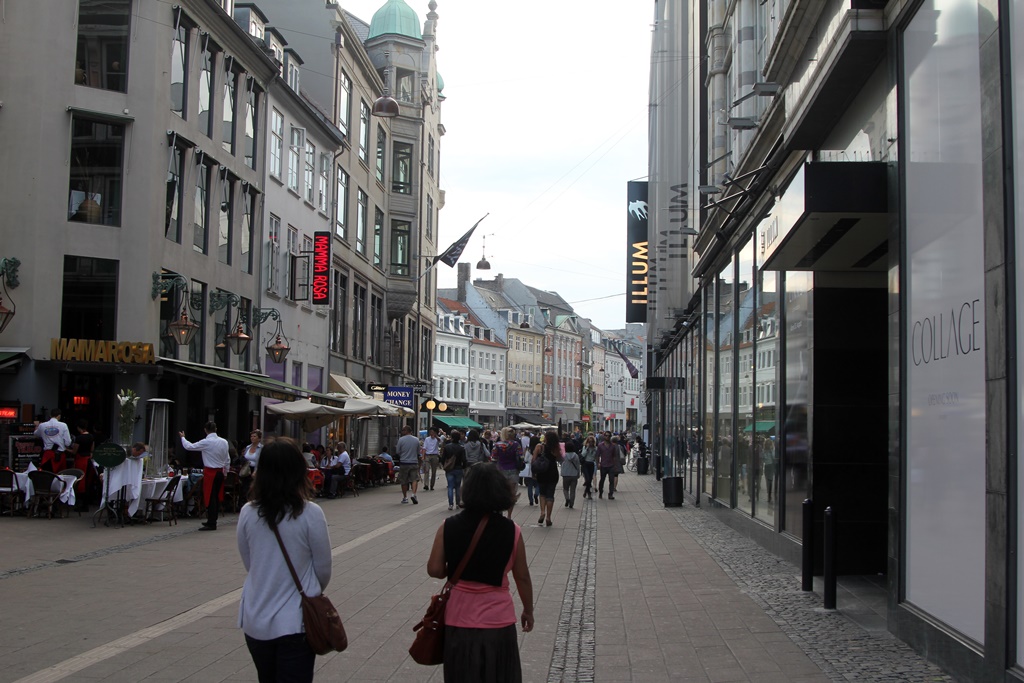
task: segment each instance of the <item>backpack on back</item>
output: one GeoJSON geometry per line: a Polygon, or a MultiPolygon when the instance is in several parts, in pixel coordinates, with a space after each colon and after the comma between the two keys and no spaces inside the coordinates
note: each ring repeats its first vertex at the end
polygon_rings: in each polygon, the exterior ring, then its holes
{"type": "Polygon", "coordinates": [[[541,453],[539,454],[535,454],[531,462],[531,471],[533,475],[544,474],[551,469],[551,459],[545,454],[541,453]]]}

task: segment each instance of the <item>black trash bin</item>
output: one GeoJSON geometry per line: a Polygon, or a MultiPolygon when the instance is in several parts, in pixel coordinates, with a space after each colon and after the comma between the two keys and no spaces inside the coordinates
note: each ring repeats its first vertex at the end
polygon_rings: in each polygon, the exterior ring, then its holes
{"type": "Polygon", "coordinates": [[[679,507],[683,505],[683,477],[662,477],[663,493],[663,503],[665,507],[679,507]]]}
{"type": "Polygon", "coordinates": [[[648,456],[638,456],[636,463],[636,471],[638,475],[644,475],[648,474],[649,464],[649,460],[648,456]]]}

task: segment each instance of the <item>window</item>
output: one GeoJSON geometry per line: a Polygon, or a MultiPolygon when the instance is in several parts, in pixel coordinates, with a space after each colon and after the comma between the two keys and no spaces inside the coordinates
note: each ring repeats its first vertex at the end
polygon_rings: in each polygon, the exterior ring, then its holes
{"type": "Polygon", "coordinates": [[[168,166],[168,175],[166,183],[165,236],[169,240],[180,244],[181,238],[181,181],[184,174],[184,164],[185,150],[175,143],[170,150],[170,160],[168,166]]]}
{"type": "Polygon", "coordinates": [[[306,387],[309,391],[320,392],[323,390],[323,368],[321,367],[309,364],[307,367],[307,382],[306,387]]]}
{"type": "Polygon", "coordinates": [[[357,196],[358,201],[357,214],[356,249],[361,254],[366,254],[366,236],[368,213],[368,196],[359,188],[357,196]]]}
{"type": "MultiPolygon", "coordinates": [[[[63,290],[60,312],[60,329],[59,336],[63,338],[107,340],[116,338],[117,322],[118,278],[118,262],[114,260],[65,255],[63,259],[63,290]]],[[[165,297],[174,304],[175,295],[173,291],[165,297]]],[[[175,313],[174,318],[180,311],[180,307],[175,313]]]]}
{"type": "Polygon", "coordinates": [[[250,275],[253,271],[253,242],[256,232],[254,224],[256,216],[256,209],[257,195],[255,190],[248,190],[248,183],[242,182],[242,197],[244,204],[244,214],[240,241],[242,272],[250,275]]]}
{"type": "Polygon", "coordinates": [[[252,169],[256,169],[256,141],[258,133],[258,102],[259,92],[253,77],[246,78],[247,86],[245,125],[245,165],[252,169]]]}
{"type": "Polygon", "coordinates": [[[131,12],[131,0],[79,0],[79,14],[74,82],[81,85],[126,93],[127,69],[127,42],[131,12]]]}
{"type": "Polygon", "coordinates": [[[392,233],[391,240],[391,273],[395,275],[408,276],[409,272],[411,223],[407,221],[392,220],[391,229],[392,233]]]}
{"type": "Polygon", "coordinates": [[[411,194],[412,190],[412,145],[408,143],[402,143],[394,142],[394,149],[392,192],[404,194],[411,194]]]}
{"type": "Polygon", "coordinates": [[[352,346],[352,354],[355,359],[362,359],[365,357],[365,347],[366,325],[365,315],[366,297],[366,287],[355,283],[353,287],[352,312],[352,327],[353,331],[352,346]]]}
{"type": "Polygon", "coordinates": [[[300,362],[292,361],[292,375],[291,382],[293,386],[301,387],[304,375],[303,368],[303,364],[300,362]]]}
{"type": "Polygon", "coordinates": [[[289,54],[287,70],[287,81],[290,88],[296,93],[300,93],[300,76],[301,72],[298,64],[295,62],[294,55],[289,48],[289,54]]]}
{"type": "Polygon", "coordinates": [[[383,127],[378,126],[377,131],[377,144],[376,167],[376,177],[379,182],[383,183],[385,179],[385,158],[387,137],[383,127]]]}
{"type": "Polygon", "coordinates": [[[304,187],[304,194],[305,200],[311,204],[314,204],[314,180],[316,156],[316,149],[312,142],[307,141],[305,147],[304,187]]]}
{"type": "Polygon", "coordinates": [[[234,180],[222,169],[221,178],[221,198],[219,210],[218,233],[218,262],[231,265],[232,234],[231,228],[234,211],[234,180]]]}
{"type": "Polygon", "coordinates": [[[373,236],[373,264],[376,266],[381,266],[382,262],[383,237],[384,221],[384,213],[377,207],[375,207],[374,233],[373,236]]]}
{"type": "Polygon", "coordinates": [[[428,240],[433,240],[434,208],[434,204],[432,196],[427,196],[426,223],[426,236],[428,240]]]}
{"type": "Polygon", "coordinates": [[[199,129],[208,136],[212,138],[212,123],[213,79],[212,73],[214,58],[213,49],[209,39],[209,34],[205,34],[202,41],[203,45],[200,57],[200,67],[198,91],[198,99],[199,129]]]}
{"type": "Polygon", "coordinates": [[[233,155],[235,151],[235,132],[236,86],[238,75],[232,71],[233,58],[227,58],[225,65],[225,76],[222,121],[222,148],[233,155]]]}
{"type": "Polygon", "coordinates": [[[383,330],[383,299],[375,294],[371,296],[370,321],[370,329],[369,362],[379,365],[383,363],[383,357],[381,353],[381,346],[383,330]]]}
{"type": "Polygon", "coordinates": [[[270,155],[270,165],[269,174],[279,179],[282,179],[282,161],[284,129],[284,122],[283,115],[277,110],[273,108],[271,122],[271,135],[269,155],[270,155]]]}
{"type": "Polygon", "coordinates": [[[435,143],[432,134],[428,134],[428,146],[427,169],[428,173],[432,175],[434,174],[434,155],[435,143]]]}
{"type": "Polygon", "coordinates": [[[196,252],[207,254],[207,239],[209,203],[210,168],[204,157],[200,156],[196,172],[197,177],[194,200],[194,224],[193,247],[196,252]]]}
{"type": "Polygon", "coordinates": [[[264,260],[267,267],[267,291],[280,295],[281,279],[280,275],[281,241],[281,221],[279,217],[273,214],[269,214],[269,230],[266,256],[264,260]]]}
{"type": "Polygon", "coordinates": [[[172,46],[170,95],[171,111],[181,117],[186,119],[187,83],[189,44],[189,30],[181,21],[181,14],[180,9],[176,15],[176,22],[172,46]]]}
{"type": "Polygon", "coordinates": [[[347,221],[346,219],[347,211],[349,175],[339,165],[338,169],[337,186],[337,193],[336,234],[343,239],[347,239],[347,221]]]}
{"type": "Polygon", "coordinates": [[[288,156],[288,177],[287,184],[289,188],[298,193],[299,189],[299,175],[300,151],[304,144],[305,130],[292,126],[290,130],[290,142],[288,156]]]}
{"type": "Polygon", "coordinates": [[[365,163],[368,163],[368,150],[370,142],[370,109],[364,101],[360,101],[360,131],[358,155],[359,159],[365,163]]]}
{"type": "Polygon", "coordinates": [[[352,92],[352,84],[351,80],[345,72],[341,70],[339,80],[338,128],[347,135],[350,121],[351,98],[352,92]]]}
{"type": "Polygon", "coordinates": [[[287,249],[284,260],[285,269],[283,281],[286,295],[292,299],[296,299],[297,264],[296,261],[299,255],[298,238],[298,229],[289,225],[287,235],[287,249]]]}
{"type": "Polygon", "coordinates": [[[75,116],[72,120],[72,139],[71,144],[68,219],[72,221],[114,226],[120,226],[121,194],[122,189],[124,125],[103,123],[75,116]]]}
{"type": "Polygon", "coordinates": [[[402,69],[396,69],[396,99],[403,102],[413,102],[414,82],[414,72],[402,69]]]}
{"type": "Polygon", "coordinates": [[[331,165],[331,156],[327,153],[321,153],[320,162],[320,172],[318,198],[317,206],[319,211],[325,215],[328,211],[329,187],[331,165]]]}
{"type": "Polygon", "coordinates": [[[334,303],[332,313],[331,336],[330,347],[333,352],[342,353],[346,350],[346,325],[348,286],[348,278],[340,271],[335,270],[334,275],[334,303]]]}

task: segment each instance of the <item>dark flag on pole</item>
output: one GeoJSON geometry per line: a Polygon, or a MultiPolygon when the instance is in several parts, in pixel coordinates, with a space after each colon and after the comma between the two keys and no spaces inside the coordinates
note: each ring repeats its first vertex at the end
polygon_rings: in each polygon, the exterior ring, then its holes
{"type": "Polygon", "coordinates": [[[639,371],[623,353],[620,347],[616,347],[618,354],[622,359],[625,363],[628,371],[632,379],[638,379],[639,371]]]}
{"type": "Polygon", "coordinates": [[[454,267],[460,258],[470,239],[472,234],[481,221],[490,214],[487,214],[476,222],[465,234],[442,253],[434,258],[434,264],[440,262],[444,263],[450,267],[454,267]]]}

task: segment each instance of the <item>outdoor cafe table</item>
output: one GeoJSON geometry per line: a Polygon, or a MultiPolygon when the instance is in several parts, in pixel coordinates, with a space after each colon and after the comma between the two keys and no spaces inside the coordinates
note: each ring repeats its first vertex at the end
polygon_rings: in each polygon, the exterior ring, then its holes
{"type": "MultiPolygon", "coordinates": [[[[170,477],[162,477],[158,478],[141,480],[141,495],[134,503],[134,509],[137,510],[139,501],[144,501],[148,499],[155,499],[162,495],[171,481],[170,477]]],[[[179,503],[183,501],[182,487],[179,485],[174,494],[172,501],[174,503],[179,503]]],[[[162,503],[153,507],[155,511],[162,511],[164,506],[162,503]]],[[[131,505],[128,510],[133,514],[131,505]]]]}
{"type": "MultiPolygon", "coordinates": [[[[74,506],[76,502],[74,487],[77,478],[73,475],[58,475],[67,484],[59,498],[61,502],[69,506],[74,506]]],[[[19,488],[25,493],[24,506],[28,507],[35,492],[33,483],[29,477],[27,472],[23,473],[15,473],[19,488]]],[[[58,490],[59,484],[55,481],[52,486],[54,491],[58,490]]]]}
{"type": "Polygon", "coordinates": [[[107,468],[102,475],[103,481],[102,495],[100,507],[106,506],[108,491],[111,498],[115,498],[121,489],[125,487],[125,500],[128,504],[128,516],[133,516],[138,510],[142,497],[143,458],[129,458],[125,459],[123,463],[114,467],[107,468]],[[109,487],[107,479],[109,477],[109,487]]]}

